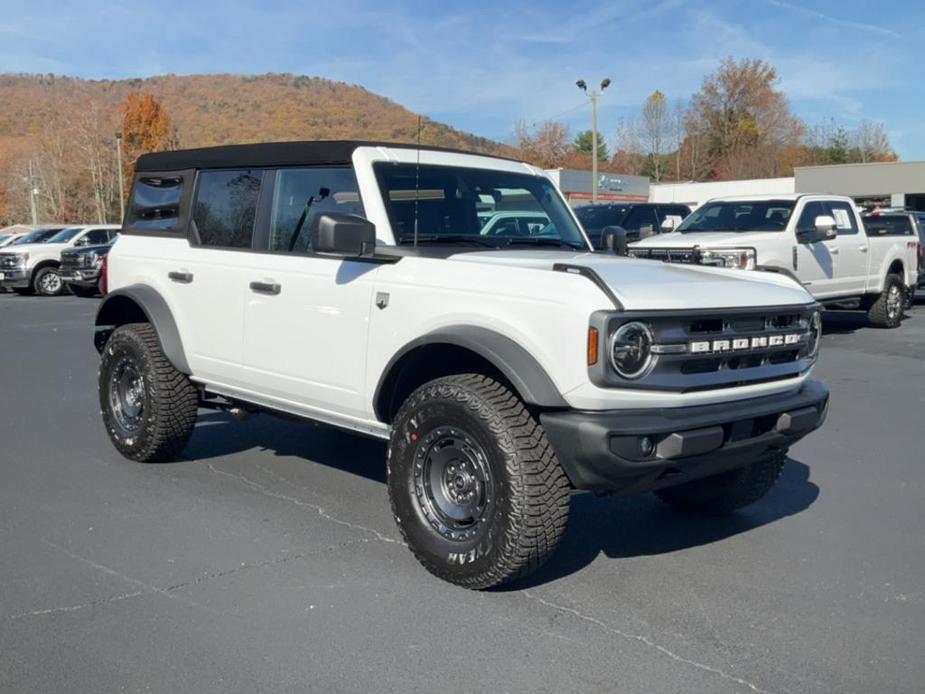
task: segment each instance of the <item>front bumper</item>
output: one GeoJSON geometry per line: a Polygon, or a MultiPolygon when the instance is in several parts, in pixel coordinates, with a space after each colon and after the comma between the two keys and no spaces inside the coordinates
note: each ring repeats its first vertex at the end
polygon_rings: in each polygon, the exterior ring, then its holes
{"type": "Polygon", "coordinates": [[[88,288],[96,287],[100,277],[100,272],[99,268],[91,268],[87,269],[64,269],[61,273],[62,280],[66,283],[88,288]]]}
{"type": "Polygon", "coordinates": [[[808,380],[795,392],[741,401],[681,408],[607,411],[550,411],[540,415],[541,422],[562,466],[574,487],[581,490],[629,494],[675,485],[749,464],[771,450],[783,450],[823,424],[827,413],[829,392],[821,382],[808,380]],[[654,449],[649,455],[644,455],[643,438],[648,438],[654,449]]]}
{"type": "Polygon", "coordinates": [[[29,272],[22,268],[0,268],[0,287],[7,288],[21,288],[28,287],[30,281],[29,272]]]}

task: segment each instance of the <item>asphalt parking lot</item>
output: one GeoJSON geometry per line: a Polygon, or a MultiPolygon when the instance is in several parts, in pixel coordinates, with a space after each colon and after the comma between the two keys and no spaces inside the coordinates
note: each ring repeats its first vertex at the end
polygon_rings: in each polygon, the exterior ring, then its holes
{"type": "Polygon", "coordinates": [[[224,415],[204,412],[183,462],[148,466],[124,461],[110,445],[99,420],[91,324],[97,301],[69,297],[45,299],[0,294],[0,690],[6,692],[618,692],[921,692],[925,678],[925,474],[925,301],[898,331],[874,331],[855,313],[829,314],[818,375],[833,391],[826,427],[794,448],[781,481],[766,499],[731,519],[698,520],[667,509],[651,496],[629,499],[575,497],[569,530],[553,562],[525,582],[502,591],[474,593],[439,582],[424,571],[400,543],[385,496],[383,444],[327,429],[261,416],[239,423],[224,415]]]}

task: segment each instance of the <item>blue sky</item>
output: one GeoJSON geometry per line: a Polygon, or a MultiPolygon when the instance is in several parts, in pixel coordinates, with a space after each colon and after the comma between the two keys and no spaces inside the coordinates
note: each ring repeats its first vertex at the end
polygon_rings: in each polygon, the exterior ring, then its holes
{"type": "Polygon", "coordinates": [[[902,159],[925,159],[925,51],[925,4],[919,0],[821,0],[716,0],[612,0],[596,3],[532,1],[443,3],[439,2],[242,2],[238,0],[161,0],[154,2],[0,0],[0,71],[57,73],[92,78],[122,78],[157,74],[290,72],[334,79],[360,85],[453,126],[498,139],[510,138],[516,119],[532,123],[557,115],[575,131],[588,127],[590,112],[573,82],[580,77],[595,85],[605,76],[614,82],[601,101],[600,130],[612,138],[619,116],[636,112],[647,94],[658,88],[672,98],[687,99],[724,56],[764,58],[777,68],[795,112],[811,125],[832,117],[850,127],[864,117],[884,123],[902,159]]]}

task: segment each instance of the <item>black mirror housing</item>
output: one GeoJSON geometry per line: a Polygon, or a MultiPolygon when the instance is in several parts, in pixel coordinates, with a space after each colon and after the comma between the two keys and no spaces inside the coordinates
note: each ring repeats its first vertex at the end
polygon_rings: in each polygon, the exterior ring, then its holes
{"type": "Polygon", "coordinates": [[[628,255],[627,231],[623,228],[618,226],[607,226],[602,231],[600,246],[600,250],[622,256],[628,255]]]}
{"type": "Polygon", "coordinates": [[[321,214],[316,218],[312,232],[312,247],[315,252],[344,256],[368,256],[374,253],[376,242],[375,225],[367,219],[354,215],[335,213],[321,214]]]}

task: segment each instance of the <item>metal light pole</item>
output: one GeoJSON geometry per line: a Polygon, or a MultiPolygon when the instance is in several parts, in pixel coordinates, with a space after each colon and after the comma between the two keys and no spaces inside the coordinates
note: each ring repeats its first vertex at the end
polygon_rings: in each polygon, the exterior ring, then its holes
{"type": "Polygon", "coordinates": [[[30,201],[32,224],[34,226],[38,224],[38,218],[35,197],[39,190],[35,186],[34,182],[33,161],[31,158],[29,161],[29,183],[30,201]]]}
{"type": "Polygon", "coordinates": [[[115,132],[117,154],[118,172],[120,217],[119,220],[120,224],[124,222],[125,208],[124,183],[123,177],[124,179],[122,160],[122,150],[121,146],[122,134],[121,132],[115,132]]]}
{"type": "Polygon", "coordinates": [[[592,204],[596,204],[598,200],[599,181],[598,172],[598,146],[597,123],[597,100],[600,95],[611,83],[610,78],[605,78],[600,85],[600,93],[596,90],[587,91],[587,83],[583,80],[579,80],[575,83],[579,88],[587,93],[590,97],[592,109],[592,204]]]}

